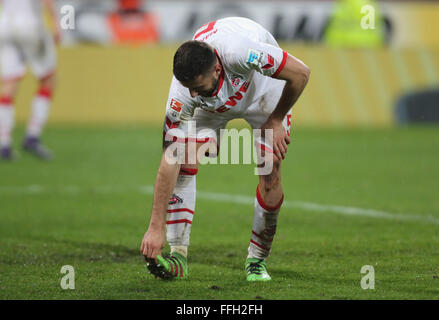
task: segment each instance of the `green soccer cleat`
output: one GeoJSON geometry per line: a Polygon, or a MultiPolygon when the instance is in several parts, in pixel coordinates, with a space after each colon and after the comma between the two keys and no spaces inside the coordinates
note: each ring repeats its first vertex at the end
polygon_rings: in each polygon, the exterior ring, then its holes
{"type": "Polygon", "coordinates": [[[187,277],[188,273],[187,258],[176,252],[172,252],[169,256],[165,257],[158,255],[157,258],[158,263],[156,263],[154,259],[148,259],[146,258],[148,270],[156,277],[166,280],[171,280],[175,278],[179,279],[183,279],[187,277]]]}
{"type": "Polygon", "coordinates": [[[271,278],[268,273],[266,269],[266,265],[265,260],[261,259],[253,258],[247,258],[246,261],[245,265],[245,269],[247,273],[247,281],[267,281],[271,280],[271,278]]]}

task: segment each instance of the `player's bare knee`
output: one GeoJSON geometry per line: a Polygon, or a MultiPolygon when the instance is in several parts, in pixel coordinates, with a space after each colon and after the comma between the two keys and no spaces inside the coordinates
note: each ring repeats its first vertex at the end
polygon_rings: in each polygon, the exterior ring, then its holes
{"type": "Polygon", "coordinates": [[[40,80],[40,88],[52,91],[55,89],[56,83],[56,74],[54,73],[51,74],[41,79],[40,80]]]}
{"type": "Polygon", "coordinates": [[[269,193],[269,192],[277,187],[280,182],[280,177],[277,175],[269,174],[271,175],[261,176],[264,178],[261,178],[260,183],[260,184],[262,187],[265,194],[269,193]]]}
{"type": "Polygon", "coordinates": [[[265,193],[268,193],[280,183],[280,160],[275,160],[273,164],[273,169],[270,174],[266,175],[261,175],[260,178],[260,184],[264,190],[265,193]]]}
{"type": "Polygon", "coordinates": [[[2,97],[7,97],[13,99],[15,96],[18,89],[19,84],[19,80],[14,80],[16,79],[12,80],[2,81],[0,94],[1,94],[2,97]]]}

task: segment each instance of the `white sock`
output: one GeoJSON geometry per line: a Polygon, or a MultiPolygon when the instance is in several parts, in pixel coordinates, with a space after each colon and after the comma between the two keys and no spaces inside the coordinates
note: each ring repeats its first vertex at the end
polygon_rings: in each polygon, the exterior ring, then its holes
{"type": "Polygon", "coordinates": [[[177,182],[170,200],[169,203],[167,212],[166,232],[167,240],[171,248],[171,252],[178,252],[186,256],[187,256],[187,248],[189,245],[189,241],[191,226],[194,214],[196,194],[196,176],[197,170],[182,169],[178,177],[177,182]]]}
{"type": "Polygon", "coordinates": [[[170,246],[171,252],[172,253],[176,252],[184,256],[185,257],[187,257],[187,252],[188,246],[170,246]]]}
{"type": "Polygon", "coordinates": [[[254,216],[251,240],[248,249],[248,258],[266,259],[269,255],[276,230],[278,216],[283,200],[283,196],[279,203],[276,207],[270,207],[265,204],[259,193],[259,187],[257,187],[254,209],[254,216]]]}
{"type": "Polygon", "coordinates": [[[10,147],[12,140],[12,131],[14,126],[15,114],[15,110],[11,102],[9,103],[4,102],[0,102],[0,147],[10,147]]]}
{"type": "Polygon", "coordinates": [[[50,94],[45,91],[41,90],[34,98],[32,103],[31,110],[31,116],[28,123],[27,130],[27,136],[38,137],[40,136],[44,126],[46,123],[49,115],[51,102],[50,94]]]}

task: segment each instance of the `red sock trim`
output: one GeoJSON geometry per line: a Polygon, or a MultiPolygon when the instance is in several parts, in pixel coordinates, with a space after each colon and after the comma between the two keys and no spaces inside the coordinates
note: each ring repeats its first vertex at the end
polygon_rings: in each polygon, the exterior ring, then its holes
{"type": "Polygon", "coordinates": [[[48,98],[46,99],[51,99],[52,97],[52,90],[47,88],[40,88],[40,89],[37,94],[38,96],[48,98]]]}
{"type": "Polygon", "coordinates": [[[181,219],[177,220],[170,220],[165,223],[168,224],[174,224],[185,223],[192,224],[192,221],[191,221],[187,219],[181,219]]]}
{"type": "Polygon", "coordinates": [[[268,248],[262,245],[251,239],[250,242],[251,243],[264,250],[268,251],[271,249],[269,248],[268,248]]]}
{"type": "Polygon", "coordinates": [[[284,196],[283,194],[279,202],[276,206],[272,207],[267,205],[263,200],[260,194],[259,190],[259,186],[258,184],[256,191],[256,195],[259,205],[264,209],[270,212],[277,211],[281,206],[283,202],[284,196]]]}
{"type": "Polygon", "coordinates": [[[0,104],[8,105],[12,105],[13,101],[13,98],[11,97],[4,96],[0,97],[0,104]]]}
{"type": "Polygon", "coordinates": [[[196,175],[198,171],[198,168],[181,168],[179,174],[180,175],[196,175]]]}
{"type": "MultiPolygon", "coordinates": [[[[261,235],[257,233],[253,230],[252,229],[252,234],[256,236],[256,237],[260,239],[264,239],[261,235]]],[[[267,242],[272,242],[273,240],[274,239],[269,240],[271,239],[266,239],[267,242]]]]}
{"type": "Polygon", "coordinates": [[[168,208],[167,213],[184,212],[187,212],[193,215],[194,215],[194,211],[187,208],[179,208],[175,209],[169,209],[168,208]]]}

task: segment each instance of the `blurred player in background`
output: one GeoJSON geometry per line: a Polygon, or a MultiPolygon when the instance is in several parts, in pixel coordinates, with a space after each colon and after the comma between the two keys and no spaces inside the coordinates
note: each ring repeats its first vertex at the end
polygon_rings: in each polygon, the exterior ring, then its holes
{"type": "Polygon", "coordinates": [[[52,152],[41,143],[40,137],[49,114],[51,102],[55,86],[56,54],[55,42],[57,45],[60,40],[60,31],[53,0],[0,0],[1,5],[0,22],[0,57],[1,79],[0,106],[0,136],[1,158],[5,160],[13,160],[12,143],[12,135],[15,119],[14,101],[19,87],[20,82],[26,73],[28,64],[40,84],[31,106],[31,113],[26,132],[26,136],[22,144],[22,149],[41,159],[48,160],[52,159],[52,152]],[[44,5],[47,9],[53,22],[54,30],[53,35],[45,28],[43,16],[44,5]]]}
{"type": "MultiPolygon", "coordinates": [[[[222,19],[205,25],[196,32],[192,41],[187,41],[180,46],[175,55],[173,69],[174,75],[169,94],[164,129],[164,135],[171,132],[173,128],[181,129],[188,138],[188,121],[192,120],[196,121],[197,136],[196,140],[198,148],[208,139],[213,138],[201,135],[202,129],[209,129],[214,133],[224,128],[229,120],[242,117],[255,129],[273,129],[273,139],[272,146],[262,143],[258,146],[266,152],[273,152],[273,169],[269,175],[259,175],[259,184],[256,189],[253,226],[245,267],[248,281],[266,281],[271,279],[266,269],[265,261],[270,252],[276,229],[278,216],[284,197],[281,181],[281,162],[285,157],[290,139],[291,108],[301,94],[307,83],[310,73],[309,68],[300,61],[281,49],[271,34],[260,25],[248,19],[235,17],[222,19]]],[[[164,279],[176,277],[183,278],[187,276],[187,251],[190,231],[194,214],[196,189],[195,178],[198,171],[198,164],[173,164],[168,161],[164,152],[155,183],[154,200],[149,228],[145,234],[140,249],[147,261],[150,272],[164,279]],[[160,255],[165,243],[165,228],[167,240],[171,248],[171,254],[167,258],[160,255]]],[[[164,141],[164,151],[169,146],[172,141],[164,141]]],[[[213,142],[219,145],[220,139],[214,138],[213,142]]]]}

